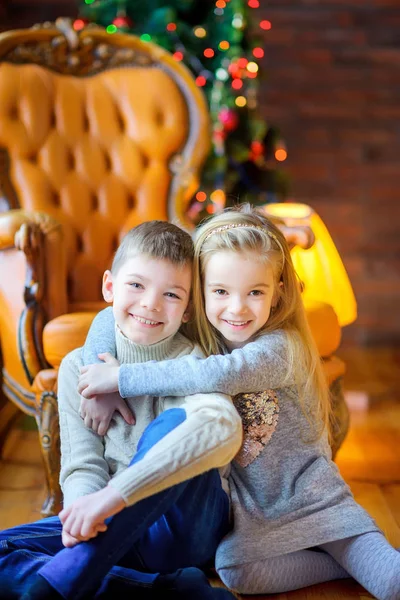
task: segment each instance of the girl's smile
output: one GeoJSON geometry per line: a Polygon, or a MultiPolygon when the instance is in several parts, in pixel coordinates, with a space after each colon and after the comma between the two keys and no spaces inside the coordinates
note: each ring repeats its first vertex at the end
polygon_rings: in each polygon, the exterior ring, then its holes
{"type": "Polygon", "coordinates": [[[236,330],[240,329],[241,330],[246,328],[251,322],[252,321],[237,322],[226,320],[225,321],[226,323],[231,326],[236,330]]]}

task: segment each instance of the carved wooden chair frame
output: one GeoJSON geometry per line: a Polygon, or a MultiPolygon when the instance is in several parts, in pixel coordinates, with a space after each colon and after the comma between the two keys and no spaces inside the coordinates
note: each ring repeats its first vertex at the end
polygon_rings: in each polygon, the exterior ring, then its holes
{"type": "MultiPolygon", "coordinates": [[[[39,24],[29,29],[0,33],[0,61],[15,64],[35,64],[59,73],[79,77],[89,77],[106,70],[134,66],[138,68],[155,66],[162,69],[172,78],[186,100],[190,124],[184,147],[170,159],[169,166],[172,175],[167,202],[168,220],[178,220],[189,228],[191,226],[186,217],[187,204],[198,186],[199,173],[210,147],[210,128],[207,104],[205,98],[188,69],[160,47],[131,35],[117,34],[110,35],[103,28],[91,25],[78,32],[74,30],[70,19],[60,18],[54,23],[39,24]]],[[[19,202],[10,178],[10,158],[5,148],[0,148],[0,250],[16,248],[24,253],[26,264],[24,295],[25,307],[20,318],[18,332],[18,351],[27,379],[30,385],[40,371],[51,368],[44,356],[42,341],[43,328],[48,319],[46,313],[46,283],[44,251],[45,237],[50,236],[61,237],[61,225],[51,217],[41,212],[29,212],[19,209],[19,202]]],[[[42,510],[45,515],[53,514],[58,509],[61,498],[58,482],[59,462],[59,444],[57,398],[55,392],[43,392],[38,400],[32,388],[22,386],[9,375],[6,363],[3,372],[3,389],[6,396],[25,413],[35,416],[38,424],[49,493],[42,510]]]]}

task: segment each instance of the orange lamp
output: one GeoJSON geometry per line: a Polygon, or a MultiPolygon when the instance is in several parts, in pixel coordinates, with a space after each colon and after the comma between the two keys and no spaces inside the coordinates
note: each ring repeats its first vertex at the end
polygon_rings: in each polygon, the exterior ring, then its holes
{"type": "Polygon", "coordinates": [[[355,321],[357,314],[357,306],[353,290],[343,263],[332,239],[323,221],[311,207],[305,204],[295,203],[274,203],[262,207],[268,216],[281,218],[289,226],[295,226],[304,225],[310,227],[315,237],[315,241],[311,248],[305,249],[295,246],[291,252],[294,265],[299,277],[304,284],[303,296],[305,301],[310,300],[322,301],[332,306],[342,327],[355,321]]]}

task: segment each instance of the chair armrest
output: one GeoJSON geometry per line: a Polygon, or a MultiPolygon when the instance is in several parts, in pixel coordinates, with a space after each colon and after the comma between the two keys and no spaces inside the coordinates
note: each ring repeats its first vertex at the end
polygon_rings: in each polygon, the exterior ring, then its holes
{"type": "Polygon", "coordinates": [[[301,226],[293,226],[285,224],[286,225],[277,223],[278,226],[284,235],[287,242],[291,250],[294,246],[298,246],[303,249],[308,249],[312,247],[315,241],[315,237],[313,232],[311,228],[307,226],[299,225],[301,226]]]}
{"type": "Polygon", "coordinates": [[[36,374],[48,365],[43,356],[42,339],[42,331],[46,321],[66,311],[67,307],[66,278],[66,259],[61,226],[55,219],[43,213],[12,210],[0,215],[0,261],[2,276],[0,283],[0,328],[5,368],[8,374],[25,388],[27,379],[30,385],[36,374]],[[22,363],[24,378],[18,362],[22,363]]]}

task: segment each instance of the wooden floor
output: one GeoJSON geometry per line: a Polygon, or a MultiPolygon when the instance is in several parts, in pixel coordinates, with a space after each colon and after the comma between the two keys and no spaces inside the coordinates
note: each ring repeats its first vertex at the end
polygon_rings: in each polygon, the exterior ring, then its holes
{"type": "MultiPolygon", "coordinates": [[[[337,458],[337,462],[345,479],[349,483],[358,502],[371,513],[393,545],[400,547],[400,349],[344,349],[340,354],[349,367],[345,380],[346,399],[350,407],[352,418],[351,430],[337,458]]],[[[40,518],[40,508],[44,495],[44,481],[39,448],[35,432],[22,429],[17,425],[11,431],[7,439],[0,464],[0,529],[40,518]]],[[[316,586],[289,593],[269,596],[269,600],[320,600],[365,599],[373,597],[350,579],[316,586]]],[[[255,600],[263,596],[251,596],[255,600]]]]}

